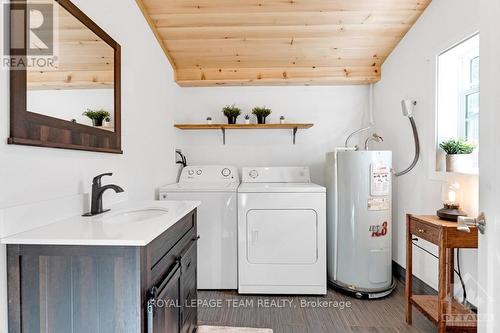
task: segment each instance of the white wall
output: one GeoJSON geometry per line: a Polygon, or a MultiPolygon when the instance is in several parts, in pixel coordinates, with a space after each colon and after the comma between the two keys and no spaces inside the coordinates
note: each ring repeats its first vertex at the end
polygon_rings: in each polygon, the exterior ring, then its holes
{"type": "MultiPolygon", "coordinates": [[[[402,116],[400,102],[404,97],[418,101],[415,118],[420,133],[422,152],[421,158],[415,169],[409,174],[397,179],[394,184],[393,227],[393,259],[405,268],[405,213],[432,214],[441,207],[442,189],[447,176],[435,172],[435,125],[436,57],[442,51],[479,30],[479,2],[466,0],[434,0],[418,21],[396,48],[383,65],[381,81],[375,85],[375,111],[378,121],[378,130],[385,139],[384,147],[394,151],[394,165],[396,169],[405,168],[412,160],[414,151],[411,130],[407,119],[402,116]]],[[[437,289],[437,260],[418,249],[414,249],[414,274],[437,289]]],[[[465,191],[466,198],[463,206],[470,215],[477,214],[477,176],[458,176],[452,177],[460,182],[465,191]]],[[[477,251],[467,251],[462,257],[465,274],[470,273],[474,280],[477,275],[477,251]]],[[[474,302],[474,282],[469,280],[468,285],[470,301],[474,302]]],[[[435,247],[428,244],[423,245],[435,252],[435,247]]]]}
{"type": "Polygon", "coordinates": [[[188,164],[215,164],[220,163],[240,166],[274,166],[301,165],[310,166],[313,181],[324,185],[324,166],[325,154],[343,143],[348,134],[368,122],[366,113],[368,108],[368,86],[316,87],[300,87],[226,87],[204,88],[185,88],[180,91],[179,100],[182,104],[178,105],[175,118],[176,122],[185,123],[205,122],[206,117],[211,116],[214,122],[228,122],[220,110],[227,104],[235,104],[242,109],[242,115],[238,118],[238,122],[243,122],[243,116],[250,113],[254,106],[266,106],[274,110],[267,122],[278,123],[282,114],[288,122],[311,122],[315,125],[310,129],[297,131],[296,145],[292,144],[291,130],[236,130],[226,132],[226,145],[222,145],[222,133],[215,131],[178,131],[178,146],[187,156],[188,164]]]}
{"type": "MultiPolygon", "coordinates": [[[[154,199],[155,187],[175,180],[174,150],[173,101],[180,88],[173,83],[171,68],[136,4],[133,0],[120,1],[119,5],[114,0],[74,0],[73,2],[122,45],[122,141],[124,154],[120,155],[7,145],[6,143],[9,132],[9,89],[8,72],[0,69],[0,206],[7,206],[50,198],[89,192],[92,177],[100,172],[111,171],[116,175],[107,180],[122,186],[131,198],[144,199],[154,199]]],[[[6,324],[5,267],[5,247],[0,247],[0,326],[6,324]]],[[[0,331],[6,332],[5,327],[0,327],[0,331]]],[[[5,35],[0,30],[0,39],[5,35]]],[[[0,40],[0,48],[4,40],[0,40]]]]}
{"type": "Polygon", "coordinates": [[[74,118],[78,123],[92,126],[92,120],[82,114],[88,109],[98,110],[103,109],[111,114],[111,121],[114,117],[114,89],[64,89],[62,90],[29,90],[27,93],[27,110],[37,113],[70,121],[74,118]],[[58,100],[58,104],[53,102],[58,100]]]}
{"type": "MultiPolygon", "coordinates": [[[[323,161],[325,153],[342,144],[348,134],[367,122],[366,116],[368,93],[367,86],[327,87],[253,87],[179,88],[172,82],[172,70],[133,0],[120,1],[120,7],[112,0],[73,0],[76,4],[122,45],[122,136],[124,155],[116,155],[5,145],[9,130],[8,72],[0,71],[0,135],[4,143],[0,145],[0,206],[6,206],[48,198],[88,192],[92,176],[103,171],[115,171],[112,181],[123,186],[132,198],[153,199],[155,186],[175,181],[174,148],[181,148],[187,155],[189,164],[225,163],[238,165],[311,165],[314,182],[324,183],[323,161]],[[227,145],[222,145],[220,132],[194,132],[174,130],[173,122],[199,122],[212,115],[215,121],[225,121],[220,112],[223,105],[237,103],[247,114],[253,106],[266,105],[275,111],[269,120],[276,123],[279,116],[284,115],[289,122],[314,122],[313,129],[298,131],[296,146],[292,145],[290,131],[227,131],[227,145]]],[[[441,0],[433,2],[416,25],[385,63],[381,81],[376,87],[376,119],[380,133],[385,139],[386,147],[394,150],[395,166],[401,168],[411,161],[412,154],[410,130],[400,111],[399,100],[405,96],[419,101],[416,117],[422,136],[423,156],[415,171],[395,182],[394,229],[394,259],[404,266],[404,213],[432,213],[440,206],[441,182],[430,179],[428,166],[434,141],[434,114],[435,54],[478,29],[478,9],[475,1],[459,0],[441,0]]],[[[436,287],[435,260],[417,253],[415,267],[417,275],[436,287]]],[[[5,250],[1,247],[0,274],[0,297],[3,303],[0,307],[0,323],[5,323],[5,250]]],[[[474,273],[473,256],[469,255],[465,263],[467,271],[474,273]]],[[[474,187],[477,180],[466,178],[467,185],[474,187]]]]}

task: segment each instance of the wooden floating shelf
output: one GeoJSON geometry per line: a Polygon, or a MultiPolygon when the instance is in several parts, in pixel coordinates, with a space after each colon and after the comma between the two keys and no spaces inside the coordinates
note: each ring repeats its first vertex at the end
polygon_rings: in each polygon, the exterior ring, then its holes
{"type": "Polygon", "coordinates": [[[309,123],[287,123],[285,124],[175,124],[174,127],[183,130],[221,130],[223,135],[223,144],[225,144],[225,133],[226,129],[288,129],[292,130],[293,140],[293,144],[295,144],[296,133],[298,129],[306,129],[310,128],[315,124],[309,123]]]}
{"type": "Polygon", "coordinates": [[[293,128],[301,129],[305,129],[310,128],[314,125],[310,123],[288,123],[286,124],[175,124],[174,126],[179,129],[188,130],[221,129],[223,128],[228,129],[295,129],[293,128]]]}

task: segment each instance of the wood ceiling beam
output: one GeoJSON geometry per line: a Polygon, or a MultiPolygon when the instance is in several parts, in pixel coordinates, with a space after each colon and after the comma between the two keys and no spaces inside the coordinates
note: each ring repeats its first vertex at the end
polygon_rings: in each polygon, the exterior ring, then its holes
{"type": "Polygon", "coordinates": [[[250,26],[310,25],[359,24],[413,24],[419,16],[421,12],[412,10],[393,10],[389,11],[371,10],[366,11],[326,11],[304,12],[288,12],[284,11],[275,13],[230,13],[226,12],[210,13],[176,14],[161,14],[153,12],[150,15],[156,27],[161,28],[203,27],[250,26]]]}
{"type": "Polygon", "coordinates": [[[336,50],[351,49],[359,48],[364,49],[368,48],[381,49],[392,48],[399,40],[399,38],[391,37],[375,37],[371,38],[367,37],[357,38],[285,38],[263,39],[217,39],[195,40],[168,40],[170,52],[177,55],[195,53],[199,52],[205,55],[239,55],[280,54],[287,54],[291,52],[298,54],[327,51],[327,54],[333,54],[336,50]]]}
{"type": "Polygon", "coordinates": [[[159,14],[212,13],[217,13],[222,11],[228,13],[246,13],[255,12],[259,13],[288,12],[335,11],[350,11],[365,10],[368,6],[382,10],[407,10],[422,11],[427,5],[427,1],[403,0],[264,0],[173,0],[148,0],[146,8],[150,11],[159,14]]]}
{"type": "Polygon", "coordinates": [[[201,57],[185,58],[181,61],[177,61],[178,68],[187,68],[191,67],[202,68],[213,68],[218,67],[223,68],[227,67],[242,68],[254,66],[255,68],[278,67],[308,67],[312,68],[319,67],[336,67],[353,66],[357,67],[374,66],[381,66],[386,57],[373,59],[367,58],[342,58],[326,57],[320,58],[292,57],[285,57],[285,56],[269,58],[270,57],[240,57],[236,59],[234,56],[227,56],[225,57],[201,57]]]}
{"type": "Polygon", "coordinates": [[[264,85],[274,82],[278,84],[339,84],[349,82],[364,83],[378,81],[380,78],[380,67],[366,66],[368,67],[319,67],[312,70],[310,67],[298,68],[211,68],[201,69],[183,68],[177,70],[177,82],[181,85],[188,85],[199,80],[197,86],[220,85],[227,81],[227,85],[239,85],[243,84],[264,85]]]}
{"type": "Polygon", "coordinates": [[[114,76],[113,71],[97,71],[94,70],[90,71],[49,71],[41,72],[35,71],[27,73],[28,82],[27,86],[28,90],[55,89],[112,89],[114,85],[114,76]]]}
{"type": "Polygon", "coordinates": [[[323,38],[342,37],[347,38],[370,37],[374,35],[387,37],[402,38],[404,34],[403,28],[409,29],[411,25],[393,24],[383,24],[361,25],[352,24],[348,25],[301,25],[279,26],[242,26],[206,27],[158,28],[158,32],[164,40],[207,39],[239,39],[243,38],[258,39],[258,38],[265,39],[271,36],[274,38],[323,38]]]}
{"type": "Polygon", "coordinates": [[[173,52],[174,56],[182,57],[182,59],[188,59],[204,57],[210,58],[213,57],[226,58],[229,56],[233,56],[235,60],[240,59],[255,57],[255,59],[270,58],[268,57],[275,58],[281,57],[308,58],[312,59],[316,58],[321,59],[325,57],[342,58],[371,58],[385,58],[391,51],[382,47],[371,47],[335,48],[318,46],[316,47],[302,50],[298,53],[292,49],[286,49],[266,50],[260,51],[251,49],[247,49],[236,52],[237,51],[221,52],[215,51],[211,53],[202,54],[191,51],[185,51],[173,52]]]}

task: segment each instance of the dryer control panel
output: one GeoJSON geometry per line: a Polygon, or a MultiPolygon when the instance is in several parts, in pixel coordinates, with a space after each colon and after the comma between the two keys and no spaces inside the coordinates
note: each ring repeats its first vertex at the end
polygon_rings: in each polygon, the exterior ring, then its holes
{"type": "Polygon", "coordinates": [[[236,167],[232,166],[223,166],[204,165],[200,166],[188,166],[183,169],[178,183],[226,183],[239,182],[239,177],[238,172],[236,167]]]}
{"type": "Polygon", "coordinates": [[[242,170],[242,182],[251,183],[310,183],[310,172],[308,167],[244,167],[242,170]]]}

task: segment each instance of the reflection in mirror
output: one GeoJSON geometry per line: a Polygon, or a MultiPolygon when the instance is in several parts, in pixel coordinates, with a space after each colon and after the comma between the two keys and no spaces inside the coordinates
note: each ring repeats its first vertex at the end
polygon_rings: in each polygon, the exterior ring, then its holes
{"type": "Polygon", "coordinates": [[[42,71],[33,67],[28,70],[27,77],[27,107],[28,111],[107,130],[114,131],[114,49],[65,9],[57,1],[52,1],[54,10],[55,50],[58,55],[57,60],[52,68],[44,67],[42,71]]]}

